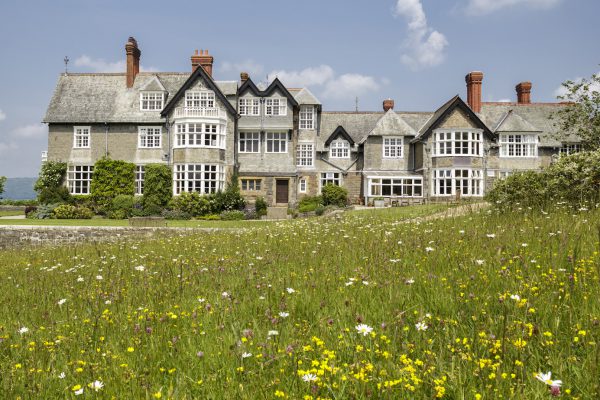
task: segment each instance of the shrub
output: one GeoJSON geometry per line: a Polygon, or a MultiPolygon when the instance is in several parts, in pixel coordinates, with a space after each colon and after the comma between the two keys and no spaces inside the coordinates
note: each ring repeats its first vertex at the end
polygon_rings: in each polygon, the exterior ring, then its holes
{"type": "Polygon", "coordinates": [[[99,207],[99,211],[105,212],[110,210],[110,206],[112,199],[119,195],[128,195],[133,196],[135,191],[135,164],[120,160],[113,160],[107,157],[103,157],[96,162],[92,176],[91,189],[91,198],[95,205],[99,207]]]}
{"type": "Polygon", "coordinates": [[[558,203],[564,202],[575,208],[597,203],[600,199],[600,149],[599,151],[578,153],[568,156],[561,156],[557,162],[540,172],[529,171],[512,175],[504,180],[497,181],[491,191],[486,195],[486,199],[492,203],[498,208],[507,209],[520,207],[549,208],[558,203]]]}
{"type": "Polygon", "coordinates": [[[0,200],[0,205],[4,205],[25,206],[34,206],[38,204],[38,201],[34,199],[24,200],[20,200],[2,199],[4,200],[0,200]]]}
{"type": "Polygon", "coordinates": [[[85,207],[78,207],[73,205],[67,204],[61,204],[56,207],[52,212],[54,218],[59,219],[91,219],[93,216],[93,212],[89,208],[85,207]]]}
{"type": "Polygon", "coordinates": [[[299,212],[303,212],[302,213],[315,211],[318,206],[322,206],[323,204],[323,198],[320,196],[305,196],[300,200],[299,205],[299,212]]]}
{"type": "Polygon", "coordinates": [[[182,211],[176,210],[163,210],[161,214],[165,219],[170,220],[189,220],[193,217],[190,214],[182,211]]]}
{"type": "Polygon", "coordinates": [[[34,186],[34,190],[39,194],[45,189],[51,189],[60,187],[62,184],[67,171],[67,163],[58,161],[47,161],[42,163],[39,176],[34,186]]]}
{"type": "Polygon", "coordinates": [[[27,205],[24,211],[26,217],[29,217],[30,215],[34,216],[36,212],[37,214],[37,206],[33,206],[29,205],[28,207],[27,205]]]}
{"type": "Polygon", "coordinates": [[[331,184],[328,184],[322,187],[322,193],[323,203],[325,206],[330,205],[334,205],[340,207],[346,207],[348,199],[348,194],[347,189],[343,188],[343,187],[331,184]]]}
{"type": "Polygon", "coordinates": [[[215,211],[219,212],[223,211],[236,210],[243,210],[245,206],[245,199],[241,196],[238,184],[238,176],[234,173],[231,177],[228,185],[225,191],[221,192],[220,191],[214,194],[215,203],[215,211]]]}
{"type": "Polygon", "coordinates": [[[197,192],[183,192],[178,196],[174,197],[171,202],[171,207],[175,210],[183,212],[193,216],[201,216],[213,212],[213,205],[210,200],[210,196],[202,196],[197,192]]]}
{"type": "Polygon", "coordinates": [[[243,211],[239,210],[232,210],[228,211],[225,211],[220,214],[220,219],[223,220],[229,221],[236,220],[243,220],[245,219],[245,215],[243,211]]]}
{"type": "Polygon", "coordinates": [[[158,207],[163,208],[167,206],[172,197],[172,175],[171,170],[168,166],[161,164],[149,164],[145,166],[144,173],[144,187],[143,191],[142,204],[144,208],[150,208],[154,210],[158,207]]]}
{"type": "Polygon", "coordinates": [[[28,218],[41,219],[49,219],[54,218],[53,210],[57,207],[58,207],[59,204],[40,204],[42,205],[38,206],[37,211],[33,213],[28,214],[28,218]]]}
{"type": "Polygon", "coordinates": [[[126,195],[117,195],[112,201],[110,209],[108,214],[109,218],[116,219],[122,219],[130,217],[133,211],[134,203],[134,196],[126,195]]]}
{"type": "Polygon", "coordinates": [[[326,207],[322,205],[318,205],[314,210],[316,215],[319,216],[323,215],[325,211],[326,207]]]}
{"type": "Polygon", "coordinates": [[[201,217],[198,219],[205,220],[221,220],[220,215],[216,214],[209,214],[201,217]]]}
{"type": "Polygon", "coordinates": [[[40,189],[38,193],[38,200],[40,204],[70,203],[74,200],[73,199],[67,187],[63,186],[57,186],[55,187],[45,187],[40,189]]]}
{"type": "Polygon", "coordinates": [[[259,219],[262,216],[267,215],[267,210],[268,206],[266,201],[262,197],[258,197],[255,202],[255,209],[256,215],[259,219]]]}

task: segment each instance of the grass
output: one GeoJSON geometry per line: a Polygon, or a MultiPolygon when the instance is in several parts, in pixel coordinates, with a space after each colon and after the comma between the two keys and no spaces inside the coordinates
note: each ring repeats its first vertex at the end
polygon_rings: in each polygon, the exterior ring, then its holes
{"type": "Polygon", "coordinates": [[[340,218],[322,218],[277,222],[240,231],[174,235],[153,240],[1,251],[0,315],[0,390],[6,398],[77,398],[76,393],[83,389],[83,398],[264,399],[371,398],[386,399],[550,399],[549,386],[533,377],[540,372],[552,371],[552,379],[563,380],[562,397],[584,399],[600,398],[600,257],[600,211],[506,214],[483,212],[462,217],[404,223],[414,212],[401,209],[349,213],[340,218]],[[90,385],[97,380],[104,386],[96,392],[90,385]]]}
{"type": "Polygon", "coordinates": [[[21,209],[21,211],[7,211],[1,210],[0,213],[0,217],[13,216],[19,216],[24,215],[24,213],[21,209]]]}
{"type": "MultiPolygon", "coordinates": [[[[129,226],[128,220],[115,220],[109,219],[95,218],[93,219],[72,219],[74,220],[60,219],[6,219],[0,220],[0,225],[24,225],[29,226],[33,225],[48,226],[96,226],[100,227],[107,226],[125,227],[129,226]]],[[[271,223],[271,221],[246,220],[240,221],[224,221],[202,220],[167,220],[167,227],[207,228],[231,228],[260,226],[271,223]]]]}

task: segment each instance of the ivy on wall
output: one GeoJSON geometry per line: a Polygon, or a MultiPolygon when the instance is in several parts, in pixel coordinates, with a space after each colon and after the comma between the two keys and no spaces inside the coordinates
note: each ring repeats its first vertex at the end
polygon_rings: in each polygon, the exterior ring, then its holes
{"type": "Polygon", "coordinates": [[[120,160],[113,160],[107,157],[103,157],[95,163],[91,186],[91,198],[95,205],[99,207],[108,207],[116,196],[121,195],[128,195],[133,196],[135,191],[135,164],[120,160]]]}

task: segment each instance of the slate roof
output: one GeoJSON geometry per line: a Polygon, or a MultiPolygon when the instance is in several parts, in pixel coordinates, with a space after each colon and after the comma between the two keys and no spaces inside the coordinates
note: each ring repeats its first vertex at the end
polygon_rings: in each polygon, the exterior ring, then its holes
{"type": "Polygon", "coordinates": [[[301,89],[288,89],[290,93],[294,96],[295,100],[301,105],[321,105],[321,103],[312,92],[310,92],[306,87],[301,89]]]}
{"type": "MultiPolygon", "coordinates": [[[[323,150],[325,143],[324,143],[337,128],[338,126],[342,126],[345,130],[353,139],[357,143],[361,143],[376,127],[378,123],[386,113],[381,112],[322,112],[321,117],[321,123],[317,146],[317,150],[323,150]]],[[[396,112],[392,110],[387,112],[396,113],[409,127],[404,129],[413,128],[411,129],[417,132],[424,123],[431,117],[432,112],[396,112]]]]}
{"type": "Polygon", "coordinates": [[[390,109],[380,118],[371,132],[363,138],[363,143],[367,138],[367,136],[413,136],[413,137],[417,135],[417,130],[410,125],[397,113],[390,109]]]}
{"type": "MultiPolygon", "coordinates": [[[[534,103],[528,104],[506,103],[488,103],[484,102],[479,116],[486,125],[492,129],[498,127],[503,117],[505,117],[510,110],[525,122],[524,127],[531,126],[539,131],[540,142],[539,145],[543,147],[558,147],[561,143],[552,136],[559,132],[554,120],[550,118],[551,114],[566,106],[564,103],[534,103]]],[[[564,141],[569,142],[577,142],[581,140],[575,135],[561,132],[564,141]]],[[[517,128],[517,122],[509,122],[513,128],[517,128]]],[[[501,126],[500,129],[506,129],[501,126]]]]}
{"type": "MultiPolygon", "coordinates": [[[[139,90],[147,85],[153,85],[152,81],[157,77],[161,84],[168,93],[165,105],[189,77],[191,73],[158,73],[140,72],[136,78],[133,88],[126,88],[126,73],[105,73],[61,74],[44,118],[43,123],[116,123],[125,122],[148,123],[164,123],[159,111],[140,111],[139,104],[139,90]]],[[[237,88],[237,81],[216,81],[217,85],[226,96],[235,95],[237,88]]]]}
{"type": "Polygon", "coordinates": [[[501,120],[499,124],[495,129],[495,132],[542,132],[541,130],[525,120],[511,109],[505,115],[501,120]]]}

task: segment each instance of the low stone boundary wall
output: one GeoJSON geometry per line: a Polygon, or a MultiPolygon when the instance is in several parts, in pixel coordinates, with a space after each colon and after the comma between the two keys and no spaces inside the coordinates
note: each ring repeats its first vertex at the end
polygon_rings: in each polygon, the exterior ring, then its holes
{"type": "Polygon", "coordinates": [[[131,238],[146,238],[163,236],[168,234],[171,235],[175,232],[209,232],[219,230],[214,228],[158,228],[126,227],[108,227],[54,226],[34,226],[8,225],[6,226],[0,226],[0,249],[5,249],[33,245],[51,245],[71,243],[77,243],[89,241],[98,241],[115,242],[131,238]]]}

